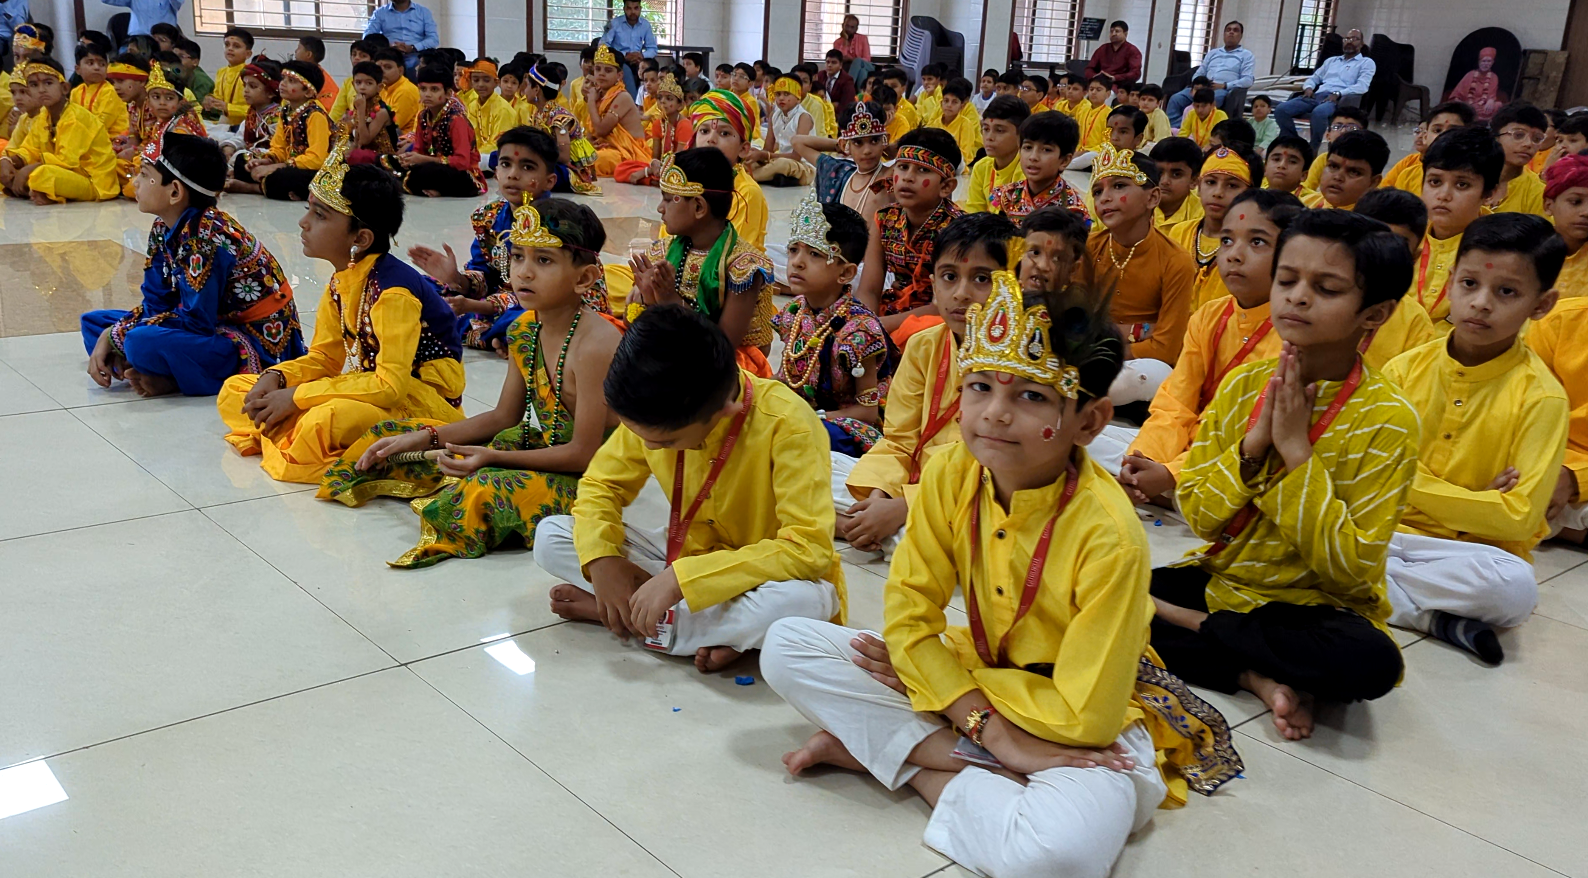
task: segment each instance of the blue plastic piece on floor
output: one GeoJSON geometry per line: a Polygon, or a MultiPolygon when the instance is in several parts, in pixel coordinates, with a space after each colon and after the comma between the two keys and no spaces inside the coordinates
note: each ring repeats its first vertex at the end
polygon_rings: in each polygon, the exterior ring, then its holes
{"type": "Polygon", "coordinates": [[[678,707],[673,707],[671,712],[680,712],[682,708],[678,707]]]}
{"type": "Polygon", "coordinates": [[[1154,527],[1161,527],[1162,523],[1161,519],[1156,519],[1158,520],[1154,520],[1154,527]]]}
{"type": "Polygon", "coordinates": [[[735,676],[735,684],[742,686],[754,685],[755,680],[753,676],[745,675],[735,676]]]}

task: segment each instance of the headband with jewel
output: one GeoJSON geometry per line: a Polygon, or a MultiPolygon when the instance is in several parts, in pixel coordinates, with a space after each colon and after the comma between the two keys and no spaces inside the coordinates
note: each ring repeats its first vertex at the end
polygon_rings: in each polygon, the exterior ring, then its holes
{"type": "Polygon", "coordinates": [[[1226,147],[1220,146],[1205,158],[1201,172],[1202,176],[1213,174],[1224,174],[1239,180],[1249,186],[1252,184],[1250,165],[1235,152],[1226,147]]]}
{"type": "Polygon", "coordinates": [[[823,207],[817,200],[813,189],[791,214],[789,244],[802,243],[812,250],[825,256],[830,264],[844,259],[839,246],[829,240],[831,226],[826,218],[823,207]]]}
{"type": "Polygon", "coordinates": [[[1077,400],[1080,390],[1080,372],[1075,366],[1065,364],[1052,348],[1050,336],[1051,318],[1046,304],[1025,308],[1019,283],[1012,272],[998,271],[993,274],[992,294],[984,305],[972,304],[965,317],[965,335],[958,356],[961,372],[989,371],[1009,374],[1054,387],[1063,395],[1077,400]]]}
{"type": "Polygon", "coordinates": [[[27,64],[20,71],[24,81],[35,75],[46,74],[63,82],[67,79],[62,72],[49,65],[35,61],[27,64]]]}
{"type": "Polygon", "coordinates": [[[107,69],[107,79],[147,81],[150,73],[134,65],[123,62],[110,63],[107,69]]]}
{"type": "Polygon", "coordinates": [[[1152,188],[1151,178],[1134,163],[1135,152],[1131,150],[1117,150],[1110,144],[1104,143],[1099,146],[1097,156],[1094,160],[1091,179],[1093,183],[1099,180],[1110,177],[1121,177],[1129,179],[1138,185],[1152,188]]]}
{"type": "Polygon", "coordinates": [[[864,103],[856,103],[854,109],[852,117],[840,135],[840,140],[851,140],[875,136],[886,136],[886,125],[870,112],[864,103]]]}
{"type": "Polygon", "coordinates": [[[163,65],[156,62],[151,64],[146,86],[146,91],[152,92],[162,90],[181,94],[181,89],[172,84],[166,75],[163,65]]]}
{"type": "Polygon", "coordinates": [[[282,80],[291,79],[301,84],[312,95],[317,94],[318,88],[312,83],[301,73],[290,68],[284,67],[281,72],[281,76],[282,80]]]}
{"type": "Polygon", "coordinates": [[[540,71],[538,65],[528,69],[528,77],[538,85],[544,88],[548,88],[555,92],[560,92],[560,84],[553,83],[540,71]]]}
{"type": "Polygon", "coordinates": [[[514,246],[530,248],[562,248],[563,241],[544,227],[538,209],[527,200],[523,204],[514,210],[512,223],[508,237],[514,246]]]}
{"type": "Polygon", "coordinates": [[[682,101],[684,97],[684,92],[674,76],[670,72],[661,77],[655,89],[656,96],[664,94],[671,95],[682,101]]]}
{"type": "Polygon", "coordinates": [[[342,192],[343,185],[348,166],[346,159],[351,138],[341,138],[309,185],[310,193],[325,206],[337,212],[350,217],[354,216],[352,205],[342,192]]]}
{"type": "Polygon", "coordinates": [[[618,68],[619,64],[617,57],[610,46],[603,44],[599,45],[593,57],[592,62],[595,65],[603,65],[618,68]]]}
{"type": "Polygon", "coordinates": [[[696,197],[704,195],[707,191],[702,184],[690,182],[683,169],[677,166],[674,155],[668,155],[664,161],[661,170],[659,180],[659,187],[662,193],[672,196],[689,197],[696,197]]]}
{"type": "Polygon", "coordinates": [[[899,164],[914,164],[936,172],[943,176],[945,180],[953,180],[956,176],[955,168],[948,160],[928,149],[918,146],[903,146],[898,149],[896,157],[892,161],[884,163],[887,167],[893,167],[899,164]]]}
{"type": "Polygon", "coordinates": [[[41,39],[37,30],[33,25],[24,23],[16,27],[13,34],[13,45],[21,47],[25,50],[43,52],[46,47],[45,41],[41,39]]]}

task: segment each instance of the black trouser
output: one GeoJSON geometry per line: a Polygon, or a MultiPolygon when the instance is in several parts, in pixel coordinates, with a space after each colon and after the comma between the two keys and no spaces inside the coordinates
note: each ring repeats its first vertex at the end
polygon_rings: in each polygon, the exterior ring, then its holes
{"type": "Polygon", "coordinates": [[[434,162],[419,164],[407,170],[403,178],[405,190],[410,194],[423,195],[432,191],[443,197],[474,197],[481,194],[475,179],[469,172],[461,170],[444,163],[434,162]]]}
{"type": "Polygon", "coordinates": [[[314,170],[285,166],[272,172],[259,182],[265,197],[277,200],[288,200],[296,196],[296,200],[306,201],[309,193],[309,185],[318,172],[314,170]]]}
{"type": "MultiPolygon", "coordinates": [[[[1240,674],[1247,669],[1325,700],[1346,702],[1377,699],[1392,690],[1402,673],[1403,660],[1394,641],[1357,612],[1339,608],[1271,602],[1248,612],[1219,611],[1208,615],[1197,632],[1154,618],[1150,642],[1170,671],[1190,683],[1225,692],[1236,692],[1240,674]]],[[[1151,595],[1168,603],[1206,613],[1206,587],[1211,575],[1200,566],[1153,569],[1151,595]]]]}

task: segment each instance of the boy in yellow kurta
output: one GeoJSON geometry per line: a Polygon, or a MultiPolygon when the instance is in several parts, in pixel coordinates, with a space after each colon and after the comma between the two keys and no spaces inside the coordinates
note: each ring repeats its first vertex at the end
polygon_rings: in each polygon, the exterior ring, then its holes
{"type": "Polygon", "coordinates": [[[1312,208],[1330,208],[1350,210],[1361,197],[1379,186],[1390,152],[1388,144],[1377,132],[1363,130],[1344,133],[1330,145],[1330,150],[1324,157],[1325,167],[1316,193],[1303,197],[1303,202],[1312,208]]]}
{"type": "Polygon", "coordinates": [[[1411,152],[1386,171],[1380,184],[1384,187],[1400,189],[1420,196],[1422,189],[1423,167],[1423,155],[1432,141],[1449,129],[1471,124],[1474,120],[1474,112],[1470,105],[1456,100],[1435,106],[1416,132],[1411,152]]]}
{"type": "Polygon", "coordinates": [[[227,191],[257,192],[278,200],[306,200],[311,182],[326,160],[332,148],[331,135],[333,123],[317,96],[318,89],[323,83],[323,74],[317,65],[295,60],[283,64],[280,85],[281,105],[277,124],[268,149],[240,152],[235,156],[233,179],[228,183],[227,191]]]}
{"type": "Polygon", "coordinates": [[[1467,227],[1485,213],[1484,200],[1490,196],[1498,183],[1505,159],[1503,150],[1494,137],[1481,127],[1469,126],[1450,130],[1433,141],[1425,154],[1422,199],[1429,212],[1429,226],[1408,296],[1416,299],[1428,314],[1441,336],[1449,332],[1448,280],[1463,233],[1467,227]]]}
{"type": "Polygon", "coordinates": [[[226,31],[223,40],[223,52],[227,65],[215,73],[213,91],[201,101],[204,119],[230,126],[242,125],[248,114],[249,106],[244,97],[243,71],[252,53],[254,38],[250,32],[242,28],[233,27],[226,31]]]}
{"type": "Polygon", "coordinates": [[[1178,136],[1186,137],[1196,142],[1199,147],[1207,149],[1213,127],[1229,118],[1223,109],[1217,108],[1214,90],[1205,87],[1196,90],[1193,94],[1191,112],[1184,114],[1178,136]]]}
{"type": "Polygon", "coordinates": [[[696,147],[711,146],[722,152],[735,166],[734,195],[728,219],[743,240],[756,249],[764,251],[769,215],[766,199],[760,185],[742,165],[751,150],[749,120],[744,104],[730,91],[714,90],[688,108],[696,147]]]}
{"type": "Polygon", "coordinates": [[[1176,225],[1202,216],[1203,209],[1194,190],[1201,173],[1204,156],[1202,149],[1191,139],[1180,137],[1172,137],[1158,141],[1149,154],[1157,167],[1160,179],[1160,204],[1154,211],[1156,228],[1165,232],[1176,225]]]}
{"type": "Polygon", "coordinates": [[[1496,212],[1518,212],[1542,216],[1544,183],[1528,166],[1545,137],[1549,124],[1548,119],[1540,109],[1524,102],[1515,102],[1500,109],[1490,121],[1490,128],[1507,156],[1499,184],[1486,203],[1496,212]]]}
{"type": "Polygon", "coordinates": [[[99,119],[112,139],[127,133],[129,121],[127,108],[107,79],[109,59],[102,55],[93,45],[80,43],[76,49],[77,71],[83,82],[71,90],[71,101],[89,111],[99,119]]]}
{"type": "Polygon", "coordinates": [[[1546,172],[1545,210],[1567,247],[1567,256],[1555,285],[1562,299],[1588,296],[1588,224],[1588,156],[1571,154],[1560,157],[1546,172]]]}
{"type": "Polygon", "coordinates": [[[1024,305],[1013,274],[999,271],[988,303],[970,308],[961,359],[965,440],[929,463],[886,587],[883,642],[871,634],[811,619],[782,619],[768,633],[761,666],[768,683],[820,730],[782,761],[792,776],[820,764],[869,773],[890,790],[909,785],[933,808],[924,844],[981,876],[1106,875],[1133,831],[1149,823],[1156,808],[1184,805],[1188,787],[1207,795],[1241,769],[1234,749],[1209,746],[1229,740],[1226,721],[1160,668],[1146,642],[1152,611],[1148,590],[1150,559],[1144,533],[1118,487],[1083,448],[1113,414],[1105,395],[1125,353],[1107,315],[1038,299],[1024,305]],[[950,627],[945,613],[958,585],[964,591],[970,627],[950,627]],[[1063,337],[1049,326],[1060,308],[1067,323],[1063,337]],[[956,753],[981,750],[975,765],[956,753]]]}
{"type": "Polygon", "coordinates": [[[121,184],[109,137],[98,117],[70,101],[64,70],[56,60],[47,57],[31,60],[17,72],[25,78],[39,107],[24,140],[10,142],[0,160],[0,186],[17,197],[28,197],[39,205],[69,201],[105,201],[119,196],[121,184]]]}
{"type": "Polygon", "coordinates": [[[422,107],[418,86],[405,75],[404,59],[402,53],[390,48],[383,48],[374,53],[374,59],[381,68],[383,74],[381,98],[392,110],[393,119],[404,136],[414,134],[422,107]]]}
{"type": "Polygon", "coordinates": [[[1022,165],[1020,159],[1020,127],[1032,113],[1025,103],[1012,95],[1000,95],[988,104],[981,117],[982,138],[986,154],[974,163],[971,169],[967,199],[961,206],[967,213],[986,212],[989,208],[989,197],[994,190],[1011,185],[1023,179],[1022,165]]]}
{"type": "MultiPolygon", "coordinates": [[[[1427,313],[1412,296],[1401,298],[1394,312],[1386,322],[1365,336],[1359,348],[1367,365],[1381,371],[1388,362],[1403,353],[1440,337],[1427,313]]],[[[1406,245],[1415,265],[1420,258],[1427,230],[1427,210],[1419,197],[1398,189],[1381,188],[1369,192],[1358,201],[1352,211],[1385,223],[1406,245]]]]}
{"type": "Polygon", "coordinates": [[[481,159],[482,167],[489,168],[497,148],[497,138],[506,131],[520,124],[518,111],[497,92],[498,72],[497,66],[491,59],[482,57],[474,60],[469,71],[469,82],[475,100],[468,105],[466,114],[476,134],[476,143],[481,159]]]}
{"type": "Polygon", "coordinates": [[[955,353],[964,333],[966,308],[985,302],[991,291],[993,274],[1009,265],[1011,239],[1020,235],[1015,225],[1002,215],[978,214],[956,218],[938,235],[934,248],[933,302],[943,322],[910,336],[889,387],[881,439],[858,460],[834,453],[833,501],[838,512],[837,535],[856,548],[891,555],[904,526],[907,510],[926,462],[958,441],[959,375],[955,353]]]}
{"type": "Polygon", "coordinates": [[[1419,419],[1386,378],[1362,364],[1356,350],[1364,334],[1387,319],[1410,279],[1412,262],[1403,244],[1376,221],[1347,211],[1303,211],[1280,238],[1270,309],[1275,330],[1285,342],[1278,360],[1246,364],[1228,375],[1204,415],[1177,488],[1177,499],[1191,530],[1211,543],[1178,566],[1154,570],[1152,590],[1157,610],[1151,641],[1170,669],[1192,683],[1228,692],[1247,688],[1268,705],[1277,731],[1291,741],[1311,736],[1314,698],[1345,702],[1382,697],[1396,685],[1404,665],[1386,624],[1391,608],[1385,593],[1384,572],[1389,543],[1417,466],[1419,419]]]}
{"type": "Polygon", "coordinates": [[[963,157],[974,158],[983,146],[980,117],[970,101],[972,89],[970,82],[959,76],[940,87],[941,95],[938,99],[935,120],[928,125],[946,130],[954,136],[963,157]]]}
{"type": "MultiPolygon", "coordinates": [[[[342,120],[352,107],[358,95],[353,86],[353,76],[349,75],[341,84],[329,111],[333,120],[342,120]]],[[[374,49],[365,40],[356,40],[349,46],[350,65],[354,66],[364,62],[372,62],[374,49]]]]}
{"type": "Polygon", "coordinates": [[[1233,200],[1246,190],[1261,183],[1262,161],[1246,145],[1238,144],[1233,147],[1220,147],[1208,154],[1204,160],[1197,186],[1198,199],[1203,208],[1203,216],[1176,225],[1165,231],[1168,237],[1194,258],[1198,269],[1190,308],[1193,312],[1208,302],[1225,296],[1228,292],[1221,277],[1218,262],[1223,225],[1233,200]]]}
{"type": "Polygon", "coordinates": [[[1105,74],[1097,74],[1089,79],[1086,88],[1086,100],[1074,108],[1073,117],[1080,129],[1079,150],[1069,164],[1070,170],[1086,170],[1091,168],[1094,159],[1103,145],[1110,145],[1110,129],[1107,121],[1112,108],[1107,102],[1113,88],[1113,79],[1105,74]]]}
{"type": "Polygon", "coordinates": [[[1392,538],[1386,575],[1392,625],[1429,632],[1496,665],[1504,655],[1493,628],[1521,625],[1532,612],[1539,596],[1530,551],[1551,531],[1545,517],[1565,453],[1569,420],[1568,397],[1545,363],[1519,337],[1529,321],[1544,317],[1556,303],[1553,287],[1565,249],[1543,218],[1520,214],[1499,214],[1476,220],[1463,236],[1449,295],[1453,327],[1448,337],[1431,342],[1393,359],[1384,372],[1421,417],[1424,427],[1417,469],[1398,533],[1392,538]]]}
{"type": "Polygon", "coordinates": [[[534,552],[538,566],[566,582],[551,589],[551,610],[566,619],[602,623],[621,638],[636,636],[657,652],[692,657],[701,672],[720,671],[747,650],[760,648],[768,626],[784,616],[843,621],[846,606],[841,563],[832,543],[834,515],[827,487],[829,440],[816,412],[783,382],[752,377],[737,366],[733,347],[718,326],[692,308],[657,305],[638,316],[620,341],[606,380],[607,401],[622,423],[589,462],[570,515],[544,518],[536,529],[534,552]],[[670,512],[665,522],[634,503],[653,475],[670,495],[670,512]]]}
{"type": "Polygon", "coordinates": [[[1563,300],[1527,334],[1528,344],[1565,389],[1570,407],[1570,420],[1564,459],[1557,473],[1546,514],[1553,535],[1564,541],[1582,544],[1588,535],[1588,471],[1588,346],[1580,342],[1588,331],[1588,297],[1563,300]]]}
{"type": "Polygon", "coordinates": [[[261,467],[274,479],[318,485],[325,470],[375,424],[390,419],[414,418],[449,423],[460,420],[464,375],[456,318],[431,281],[390,253],[391,240],[401,226],[403,211],[402,185],[388,173],[373,165],[346,166],[344,139],[313,181],[302,225],[304,256],[321,259],[337,268],[320,301],[314,335],[306,356],[282,363],[258,375],[236,375],[225,382],[217,398],[218,412],[229,429],[226,440],[244,456],[262,455],[261,467]]]}

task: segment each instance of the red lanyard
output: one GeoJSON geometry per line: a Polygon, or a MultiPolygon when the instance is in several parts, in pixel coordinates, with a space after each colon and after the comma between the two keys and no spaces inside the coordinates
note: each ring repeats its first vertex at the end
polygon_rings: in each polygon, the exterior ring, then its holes
{"type": "Polygon", "coordinates": [[[677,451],[674,486],[670,514],[667,547],[667,562],[669,566],[676,561],[682,549],[687,532],[704,500],[708,497],[738,440],[750,409],[753,397],[753,385],[746,379],[744,386],[743,406],[734,417],[720,451],[714,460],[700,491],[681,519],[679,511],[683,501],[683,487],[686,451],[677,451]]]}
{"type": "Polygon", "coordinates": [[[916,484],[920,477],[920,458],[926,446],[949,423],[958,418],[960,401],[957,396],[948,407],[940,412],[939,408],[948,378],[949,369],[954,352],[953,337],[949,332],[946,345],[940,360],[937,372],[937,382],[934,388],[927,418],[916,446],[910,457],[910,484],[916,484]]]}
{"type": "MultiPolygon", "coordinates": [[[[1419,305],[1424,302],[1424,286],[1431,256],[1431,247],[1425,243],[1420,260],[1417,288],[1419,305]]],[[[1444,299],[1448,291],[1449,279],[1448,274],[1445,281],[1432,305],[1427,307],[1428,314],[1432,317],[1434,312],[1444,299]]]]}
{"type": "MultiPolygon", "coordinates": [[[[1315,444],[1329,428],[1362,381],[1363,368],[1360,357],[1353,365],[1340,390],[1317,422],[1308,430],[1309,443],[1315,444]]],[[[1218,539],[1206,552],[1206,556],[1215,555],[1232,543],[1245,529],[1258,512],[1254,504],[1249,503],[1237,512],[1218,539]]],[[[1267,385],[1257,400],[1248,419],[1247,429],[1248,433],[1256,423],[1266,399],[1267,385]]]]}
{"type": "Polygon", "coordinates": [[[967,612],[976,649],[983,662],[990,667],[1004,667],[1007,656],[1007,642],[1013,629],[1029,611],[1039,591],[1055,524],[1076,491],[1078,480],[1078,470],[1072,461],[1066,469],[1066,483],[1055,511],[1042,531],[1027,572],[1015,617],[1001,639],[996,662],[992,656],[978,606],[974,584],[968,581],[973,573],[980,544],[979,526],[981,486],[979,481],[970,516],[971,558],[971,571],[967,573],[965,588],[967,612]]]}
{"type": "MultiPolygon", "coordinates": [[[[1271,318],[1265,318],[1255,331],[1251,334],[1232,360],[1216,373],[1210,370],[1205,377],[1201,392],[1200,405],[1204,408],[1214,395],[1219,385],[1229,372],[1244,362],[1260,342],[1272,329],[1271,318]]],[[[1211,350],[1212,357],[1216,358],[1219,345],[1236,308],[1236,304],[1232,297],[1223,313],[1213,335],[1211,350]]]]}

